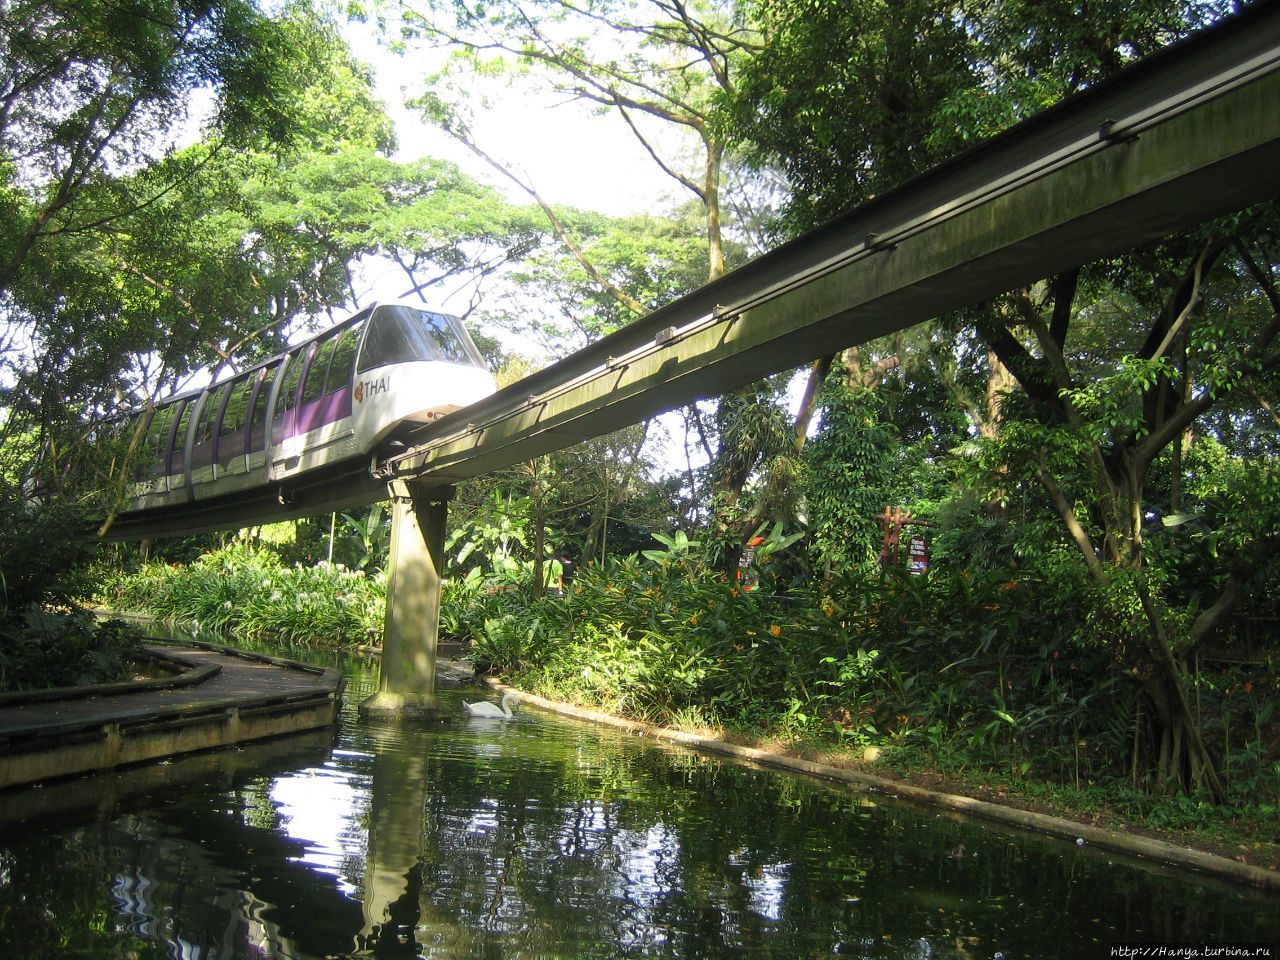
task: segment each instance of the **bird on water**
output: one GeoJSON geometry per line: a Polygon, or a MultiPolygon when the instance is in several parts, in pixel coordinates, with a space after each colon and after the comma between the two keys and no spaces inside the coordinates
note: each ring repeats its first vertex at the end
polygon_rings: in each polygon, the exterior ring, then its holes
{"type": "Polygon", "coordinates": [[[469,703],[464,701],[464,705],[469,717],[507,720],[514,719],[513,707],[519,702],[515,694],[509,692],[503,695],[500,708],[488,702],[469,703]]]}

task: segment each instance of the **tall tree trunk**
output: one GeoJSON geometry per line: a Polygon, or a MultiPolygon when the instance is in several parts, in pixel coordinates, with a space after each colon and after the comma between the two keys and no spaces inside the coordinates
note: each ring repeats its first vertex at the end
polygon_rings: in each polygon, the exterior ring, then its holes
{"type": "Polygon", "coordinates": [[[1144,684],[1144,690],[1153,708],[1149,720],[1154,726],[1152,741],[1159,744],[1155,771],[1157,788],[1163,791],[1179,791],[1208,790],[1215,803],[1223,804],[1227,799],[1226,786],[1211,757],[1201,734],[1200,725],[1191,707],[1185,665],[1176,659],[1159,610],[1142,573],[1138,571],[1135,586],[1150,628],[1148,639],[1149,660],[1155,669],[1144,684]]]}
{"type": "Polygon", "coordinates": [[[793,448],[796,454],[802,452],[813,416],[816,411],[818,397],[836,356],[832,354],[818,360],[811,365],[810,372],[795,421],[793,448]]]}

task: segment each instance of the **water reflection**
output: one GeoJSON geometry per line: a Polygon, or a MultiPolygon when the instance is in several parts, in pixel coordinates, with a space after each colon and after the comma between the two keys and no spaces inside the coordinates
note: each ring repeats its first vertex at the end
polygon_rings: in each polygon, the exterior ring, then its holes
{"type": "MultiPolygon", "coordinates": [[[[1275,900],[1101,857],[1087,849],[984,828],[863,794],[771,774],[528,711],[515,723],[469,722],[448,725],[358,724],[347,716],[337,745],[283,741],[0,798],[0,956],[307,960],[334,957],[1105,957],[1113,940],[1193,942],[1276,941],[1275,900]]],[[[357,704],[372,683],[354,667],[347,700],[357,704]]]]}

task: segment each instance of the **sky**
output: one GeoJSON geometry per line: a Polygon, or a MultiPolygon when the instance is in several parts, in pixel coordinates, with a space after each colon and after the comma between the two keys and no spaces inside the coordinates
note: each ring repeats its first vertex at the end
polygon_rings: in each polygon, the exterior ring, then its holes
{"type": "MultiPolygon", "coordinates": [[[[586,105],[549,94],[538,96],[513,92],[493,102],[491,111],[476,116],[474,130],[479,146],[523,174],[550,203],[576,206],[613,215],[664,212],[680,199],[674,181],[659,171],[617,115],[595,113],[586,105]]],[[[459,144],[403,106],[405,91],[416,92],[424,74],[439,62],[428,53],[393,54],[377,43],[374,28],[367,24],[350,24],[344,32],[356,56],[373,67],[379,94],[396,124],[399,147],[396,159],[408,161],[427,155],[452,160],[469,173],[508,192],[515,189],[459,144]]],[[[528,197],[516,191],[512,196],[524,202],[528,197]]]]}

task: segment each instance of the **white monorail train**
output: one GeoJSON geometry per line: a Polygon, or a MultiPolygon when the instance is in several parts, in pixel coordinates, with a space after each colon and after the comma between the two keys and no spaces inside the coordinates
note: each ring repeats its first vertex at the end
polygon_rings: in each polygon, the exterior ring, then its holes
{"type": "Polygon", "coordinates": [[[370,305],[338,325],[250,369],[158,405],[136,454],[124,511],[147,510],[233,494],[252,487],[288,481],[305,472],[368,456],[400,425],[429,422],[489,395],[495,388],[494,379],[459,319],[395,301],[370,305]]]}

